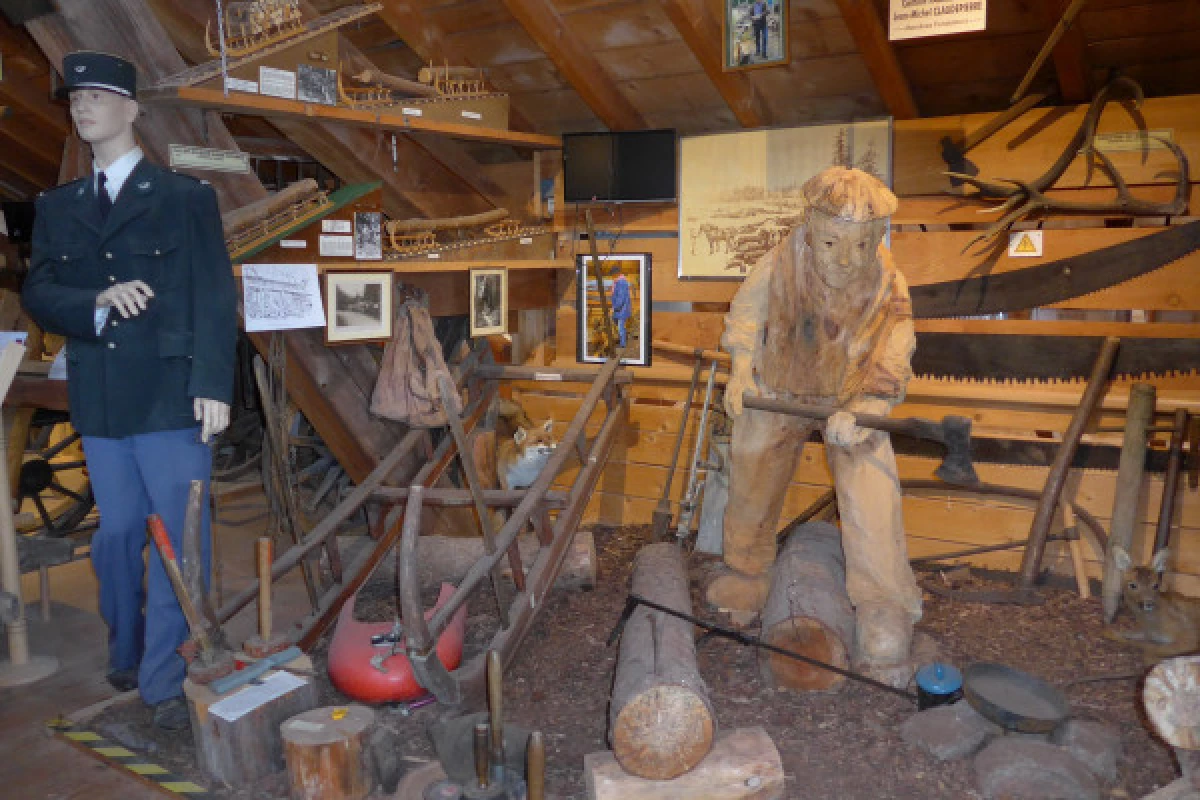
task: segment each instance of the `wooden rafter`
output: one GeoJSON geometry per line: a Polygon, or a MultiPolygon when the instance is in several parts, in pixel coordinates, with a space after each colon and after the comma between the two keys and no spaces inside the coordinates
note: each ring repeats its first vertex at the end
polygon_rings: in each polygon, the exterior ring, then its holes
{"type": "Polygon", "coordinates": [[[659,0],[662,8],[740,124],[747,128],[771,125],[771,114],[760,92],[745,72],[729,72],[724,70],[722,64],[721,25],[711,12],[713,3],[702,0],[659,0]]]}
{"type": "MultiPolygon", "coordinates": [[[[1086,40],[1077,17],[1075,21],[1063,34],[1053,51],[1052,56],[1061,97],[1064,103],[1085,103],[1091,98],[1091,83],[1086,48],[1086,40]]],[[[1053,0],[1041,4],[1047,15],[1048,30],[1053,28],[1070,4],[1072,0],[1053,0]]]]}
{"type": "Polygon", "coordinates": [[[56,170],[61,157],[61,140],[54,136],[47,136],[40,125],[33,124],[26,114],[9,114],[0,120],[0,137],[7,141],[15,143],[37,163],[56,170]]]}
{"type": "Polygon", "coordinates": [[[593,53],[571,29],[551,0],[504,0],[504,4],[532,39],[543,51],[585,103],[607,127],[613,130],[625,130],[645,128],[646,124],[640,113],[621,91],[611,76],[593,53]]]}
{"type": "Polygon", "coordinates": [[[8,170],[40,188],[53,187],[57,172],[57,159],[51,160],[45,158],[39,150],[35,151],[24,138],[16,135],[8,125],[0,123],[0,149],[3,153],[3,160],[8,170]]]}
{"type": "Polygon", "coordinates": [[[917,105],[910,86],[888,37],[875,5],[871,0],[836,0],[842,17],[854,40],[885,106],[895,119],[911,119],[919,117],[917,105]]]}

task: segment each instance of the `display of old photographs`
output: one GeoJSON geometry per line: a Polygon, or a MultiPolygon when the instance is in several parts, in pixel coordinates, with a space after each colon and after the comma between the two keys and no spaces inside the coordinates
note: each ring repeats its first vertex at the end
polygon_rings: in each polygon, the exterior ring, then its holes
{"type": "Polygon", "coordinates": [[[614,253],[598,256],[608,310],[612,318],[611,329],[606,322],[597,281],[597,273],[590,255],[578,255],[576,260],[577,308],[578,327],[577,336],[577,360],[586,363],[600,363],[607,359],[613,339],[622,364],[648,367],[651,362],[651,253],[614,253]]]}
{"type": "Polygon", "coordinates": [[[506,268],[478,268],[470,270],[470,336],[502,334],[507,332],[508,303],[508,277],[506,268]]]}
{"type": "Polygon", "coordinates": [[[337,89],[337,74],[335,70],[301,63],[297,68],[297,83],[296,96],[299,101],[329,105],[337,105],[338,100],[337,89]]]}
{"type": "Polygon", "coordinates": [[[723,51],[723,70],[729,71],[786,65],[789,61],[788,30],[788,2],[784,0],[724,0],[722,23],[723,51]]]}
{"type": "Polygon", "coordinates": [[[891,118],[848,123],[836,123],[785,129],[765,129],[684,137],[680,138],[679,277],[742,279],[758,260],[802,221],[806,205],[802,190],[805,181],[833,164],[857,168],[875,175],[890,187],[892,181],[891,118]]]}
{"type": "Polygon", "coordinates": [[[355,212],[354,217],[354,256],[356,260],[382,260],[382,212],[355,212]]]}
{"type": "Polygon", "coordinates": [[[393,274],[391,270],[363,270],[359,271],[330,271],[325,273],[326,343],[330,345],[390,340],[393,328],[393,274]]]}

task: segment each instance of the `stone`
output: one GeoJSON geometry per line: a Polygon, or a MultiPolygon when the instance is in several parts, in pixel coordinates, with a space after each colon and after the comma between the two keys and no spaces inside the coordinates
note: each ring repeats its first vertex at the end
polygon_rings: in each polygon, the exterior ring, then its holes
{"type": "Polygon", "coordinates": [[[951,705],[939,706],[916,713],[902,724],[901,733],[903,740],[910,745],[922,749],[940,761],[958,760],[977,752],[991,736],[1000,733],[1000,728],[981,716],[964,699],[951,705]]]}
{"type": "Polygon", "coordinates": [[[1072,756],[1081,762],[1105,785],[1110,785],[1116,782],[1118,776],[1117,765],[1122,749],[1121,731],[1110,725],[1093,720],[1069,719],[1054,734],[1052,741],[1068,750],[1072,756]]]}
{"type": "Polygon", "coordinates": [[[1004,736],[993,739],[975,758],[973,764],[977,786],[985,798],[999,800],[1043,800],[1048,797],[1060,800],[1100,800],[1100,789],[1097,780],[1083,763],[1074,758],[1065,748],[1049,743],[1004,736]]]}

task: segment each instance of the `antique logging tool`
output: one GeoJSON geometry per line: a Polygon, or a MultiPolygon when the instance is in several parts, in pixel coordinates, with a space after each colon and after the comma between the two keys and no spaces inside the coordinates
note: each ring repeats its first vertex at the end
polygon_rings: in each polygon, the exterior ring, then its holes
{"type": "Polygon", "coordinates": [[[1061,16],[1010,99],[1010,104],[1016,104],[1021,100],[1044,63],[1053,51],[1062,37],[1069,29],[1085,4],[1086,0],[1073,0],[1061,16]]]}
{"type": "MultiPolygon", "coordinates": [[[[690,411],[704,361],[703,350],[697,348],[694,353],[695,359],[690,384],[683,408],[684,410],[682,420],[677,432],[663,489],[651,519],[653,541],[662,541],[665,537],[671,521],[671,509],[670,494],[675,472],[686,431],[686,421],[690,411]]],[[[712,368],[715,373],[715,360],[712,368]]]]}

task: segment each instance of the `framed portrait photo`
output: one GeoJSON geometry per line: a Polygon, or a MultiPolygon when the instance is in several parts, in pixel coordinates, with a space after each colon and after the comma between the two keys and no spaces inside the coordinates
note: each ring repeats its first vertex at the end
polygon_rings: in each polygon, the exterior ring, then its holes
{"type": "Polygon", "coordinates": [[[469,312],[471,337],[506,333],[508,312],[508,287],[507,270],[503,268],[478,268],[470,270],[470,303],[469,312]]]}
{"type": "Polygon", "coordinates": [[[615,343],[622,365],[649,366],[651,362],[651,253],[615,253],[599,256],[604,289],[613,324],[610,329],[606,322],[597,282],[597,273],[590,255],[578,255],[576,261],[577,277],[577,360],[586,363],[604,363],[615,336],[615,343]]]}
{"type": "Polygon", "coordinates": [[[390,270],[351,271],[325,273],[326,343],[331,345],[391,340],[393,331],[393,274],[390,270]]]}
{"type": "Polygon", "coordinates": [[[723,0],[722,32],[723,36],[723,70],[730,71],[786,65],[789,61],[788,34],[788,0],[723,0]]]}

